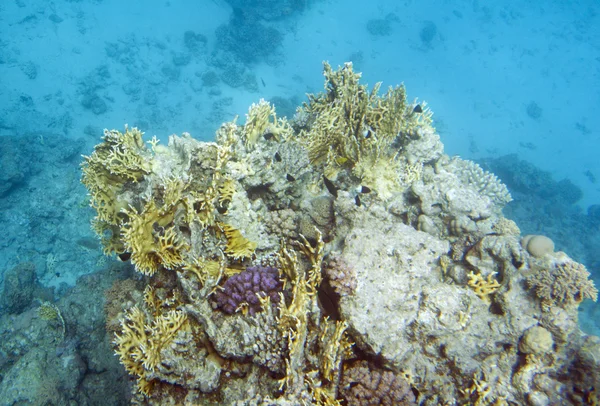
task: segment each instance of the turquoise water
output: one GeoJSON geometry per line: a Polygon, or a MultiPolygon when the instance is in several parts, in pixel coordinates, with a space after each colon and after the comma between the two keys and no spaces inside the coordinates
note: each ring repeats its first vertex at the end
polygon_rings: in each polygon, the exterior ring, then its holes
{"type": "MultiPolygon", "coordinates": [[[[514,199],[503,212],[518,223],[523,234],[545,234],[553,239],[557,248],[585,265],[600,286],[600,114],[600,6],[597,2],[471,1],[403,1],[353,2],[336,0],[228,1],[160,1],[74,0],[53,2],[10,0],[0,2],[0,225],[0,276],[27,262],[32,264],[38,285],[29,284],[30,293],[3,309],[6,323],[13,315],[73,293],[79,277],[119,265],[115,259],[104,257],[88,223],[95,213],[87,205],[85,188],[79,183],[81,154],[89,154],[105,128],[122,129],[125,124],[141,128],[149,138],[189,132],[197,139],[211,141],[218,126],[238,115],[241,122],[250,104],[264,98],[274,103],[279,115],[291,115],[307,94],[322,90],[322,60],[337,66],[351,60],[367,84],[383,81],[383,88],[403,82],[411,99],[427,100],[447,154],[475,160],[505,181],[514,199]]],[[[581,307],[580,323],[585,332],[597,334],[600,329],[600,309],[588,300],[581,307]]],[[[83,316],[94,329],[101,329],[102,307],[65,311],[71,320],[83,316]]],[[[71,342],[63,351],[91,356],[96,348],[71,342]]],[[[0,372],[5,377],[18,359],[3,351],[0,372]]],[[[101,296],[105,286],[81,283],[94,288],[79,294],[101,296]]],[[[91,373],[80,372],[81,382],[91,382],[91,373]]],[[[118,376],[118,364],[103,367],[118,376]]],[[[12,334],[6,324],[1,334],[12,334]]]]}

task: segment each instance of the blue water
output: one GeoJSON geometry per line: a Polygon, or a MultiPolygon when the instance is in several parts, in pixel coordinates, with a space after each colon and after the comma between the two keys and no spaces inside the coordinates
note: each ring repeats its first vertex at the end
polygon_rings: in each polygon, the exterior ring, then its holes
{"type": "MultiPolygon", "coordinates": [[[[327,60],[334,67],[351,60],[367,84],[383,81],[383,88],[404,82],[410,97],[426,101],[434,112],[435,125],[449,154],[480,161],[506,181],[515,199],[504,212],[519,223],[523,233],[545,234],[553,238],[558,248],[586,265],[600,286],[600,74],[600,4],[596,1],[415,1],[283,0],[143,1],[97,0],[40,1],[4,0],[0,6],[0,275],[26,261],[34,263],[38,281],[56,297],[76,283],[77,277],[108,266],[88,225],[94,214],[86,205],[85,190],[79,183],[80,154],[88,154],[99,141],[104,128],[122,129],[126,123],[165,140],[169,134],[189,132],[198,139],[211,140],[220,123],[245,114],[249,105],[263,97],[275,103],[279,113],[291,115],[307,94],[323,89],[322,61],[327,60]]],[[[587,300],[581,311],[581,327],[597,334],[600,329],[600,310],[587,300]]]]}

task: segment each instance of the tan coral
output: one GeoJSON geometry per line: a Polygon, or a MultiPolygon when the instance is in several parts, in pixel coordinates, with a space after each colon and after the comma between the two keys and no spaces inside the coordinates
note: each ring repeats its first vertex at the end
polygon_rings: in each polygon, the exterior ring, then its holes
{"type": "Polygon", "coordinates": [[[596,301],[598,297],[598,291],[592,280],[588,279],[590,275],[584,265],[573,261],[568,261],[548,269],[543,269],[532,275],[527,278],[527,283],[529,287],[533,289],[537,297],[541,299],[542,309],[547,310],[554,306],[561,306],[561,307],[578,304],[586,298],[596,301]]]}

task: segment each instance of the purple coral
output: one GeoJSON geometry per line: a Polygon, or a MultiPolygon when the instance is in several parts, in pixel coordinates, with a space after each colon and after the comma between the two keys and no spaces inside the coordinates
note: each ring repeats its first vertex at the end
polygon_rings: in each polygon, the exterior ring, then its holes
{"type": "Polygon", "coordinates": [[[219,309],[228,314],[233,314],[242,305],[247,303],[249,314],[252,315],[261,310],[260,302],[257,295],[264,297],[269,296],[272,303],[279,303],[280,299],[279,292],[282,291],[283,286],[277,269],[269,266],[256,266],[250,267],[238,274],[231,276],[224,284],[221,290],[217,291],[214,296],[215,301],[213,307],[219,309]]]}

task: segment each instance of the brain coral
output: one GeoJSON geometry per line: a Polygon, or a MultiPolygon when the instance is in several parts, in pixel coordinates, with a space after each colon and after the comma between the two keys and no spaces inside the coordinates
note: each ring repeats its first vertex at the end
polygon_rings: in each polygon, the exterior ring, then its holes
{"type": "Polygon", "coordinates": [[[217,308],[228,314],[233,314],[238,309],[246,305],[248,306],[248,312],[252,315],[261,310],[260,302],[258,296],[269,297],[272,303],[279,303],[280,298],[279,294],[282,290],[282,283],[279,277],[278,269],[268,266],[257,266],[250,267],[238,274],[231,276],[224,284],[221,290],[217,291],[214,296],[215,301],[213,307],[217,308]]]}

